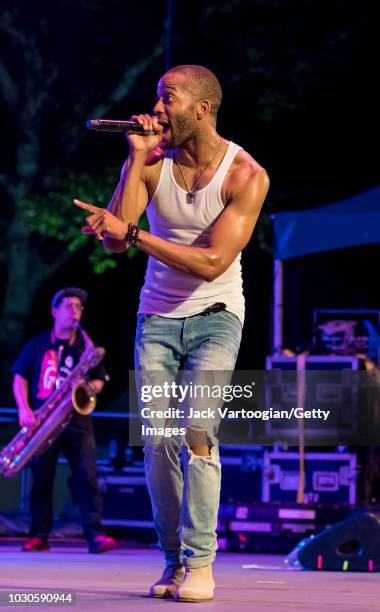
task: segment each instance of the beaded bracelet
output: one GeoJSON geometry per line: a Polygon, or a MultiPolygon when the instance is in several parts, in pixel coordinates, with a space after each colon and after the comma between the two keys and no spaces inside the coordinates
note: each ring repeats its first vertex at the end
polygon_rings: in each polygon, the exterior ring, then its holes
{"type": "Polygon", "coordinates": [[[139,234],[139,227],[136,225],[129,223],[127,232],[124,238],[124,239],[128,244],[132,246],[136,246],[137,245],[137,241],[139,234]]]}

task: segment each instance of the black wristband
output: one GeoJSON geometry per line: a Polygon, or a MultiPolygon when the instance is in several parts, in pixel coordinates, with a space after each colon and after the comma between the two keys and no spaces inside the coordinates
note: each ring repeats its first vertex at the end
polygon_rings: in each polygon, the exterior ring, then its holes
{"type": "Polygon", "coordinates": [[[139,227],[136,225],[129,223],[128,225],[128,229],[124,239],[128,244],[132,246],[136,246],[139,233],[139,227]]]}

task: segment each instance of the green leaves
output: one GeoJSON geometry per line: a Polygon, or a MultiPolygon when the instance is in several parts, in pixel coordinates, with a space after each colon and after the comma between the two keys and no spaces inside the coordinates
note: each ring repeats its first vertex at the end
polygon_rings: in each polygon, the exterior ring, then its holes
{"type": "Polygon", "coordinates": [[[103,250],[102,245],[91,237],[82,234],[81,229],[85,223],[85,214],[72,204],[73,197],[100,206],[107,206],[118,180],[119,168],[106,169],[103,173],[93,174],[82,172],[77,174],[73,172],[66,175],[59,173],[46,181],[45,193],[30,194],[24,201],[24,220],[30,232],[38,234],[42,237],[52,238],[64,243],[69,251],[74,252],[80,247],[88,244],[90,251],[89,259],[96,274],[102,274],[108,269],[117,267],[117,262],[110,254],[103,250]]]}

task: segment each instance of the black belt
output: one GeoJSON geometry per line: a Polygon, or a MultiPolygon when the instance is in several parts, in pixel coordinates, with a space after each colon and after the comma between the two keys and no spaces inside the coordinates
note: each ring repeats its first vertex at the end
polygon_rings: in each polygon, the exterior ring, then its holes
{"type": "Polygon", "coordinates": [[[226,304],[221,302],[217,302],[203,310],[200,314],[201,316],[205,316],[211,314],[209,313],[214,313],[222,311],[226,309],[226,304]]]}

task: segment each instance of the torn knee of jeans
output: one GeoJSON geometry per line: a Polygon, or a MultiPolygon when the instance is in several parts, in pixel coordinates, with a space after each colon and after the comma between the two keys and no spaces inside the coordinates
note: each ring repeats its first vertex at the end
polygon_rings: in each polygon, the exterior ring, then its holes
{"type": "Polygon", "coordinates": [[[206,461],[217,464],[219,460],[218,454],[215,449],[214,445],[207,432],[203,430],[190,427],[187,427],[185,437],[189,461],[189,465],[196,460],[206,461]],[[208,449],[207,455],[198,452],[202,446],[202,450],[206,448],[208,449]]]}
{"type": "Polygon", "coordinates": [[[186,442],[189,447],[206,446],[211,447],[212,443],[208,436],[206,431],[202,430],[195,429],[187,426],[185,438],[186,442]]]}
{"type": "Polygon", "coordinates": [[[215,465],[220,465],[219,455],[215,446],[209,446],[208,449],[209,452],[208,455],[200,455],[194,452],[191,447],[187,447],[186,451],[188,460],[188,466],[196,462],[202,462],[215,465]]]}

